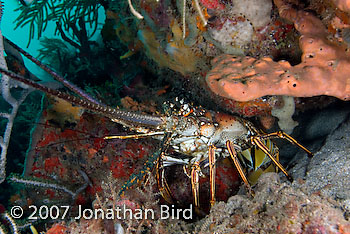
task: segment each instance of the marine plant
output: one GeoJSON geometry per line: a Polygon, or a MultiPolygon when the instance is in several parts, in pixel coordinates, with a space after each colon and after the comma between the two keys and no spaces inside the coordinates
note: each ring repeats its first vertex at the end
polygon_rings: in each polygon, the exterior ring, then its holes
{"type": "Polygon", "coordinates": [[[48,63],[54,68],[60,71],[67,70],[65,65],[67,60],[73,55],[70,51],[68,46],[62,40],[55,38],[50,38],[44,37],[40,42],[42,46],[43,47],[38,50],[39,54],[38,59],[44,61],[48,63]]]}
{"type": "Polygon", "coordinates": [[[97,31],[98,9],[103,5],[99,4],[100,0],[34,0],[29,6],[23,5],[16,9],[16,11],[20,11],[20,14],[16,20],[16,27],[14,28],[22,27],[28,24],[30,29],[28,45],[35,36],[36,35],[38,39],[41,38],[42,34],[47,28],[49,21],[54,21],[56,24],[55,33],[61,35],[64,40],[70,41],[71,44],[77,46],[77,42],[82,46],[83,33],[87,33],[85,29],[85,24],[88,24],[92,29],[88,35],[86,34],[87,39],[91,38],[97,31]],[[70,38],[66,36],[65,32],[70,32],[73,36],[70,38]],[[77,26],[78,24],[81,30],[78,30],[77,26]]]}

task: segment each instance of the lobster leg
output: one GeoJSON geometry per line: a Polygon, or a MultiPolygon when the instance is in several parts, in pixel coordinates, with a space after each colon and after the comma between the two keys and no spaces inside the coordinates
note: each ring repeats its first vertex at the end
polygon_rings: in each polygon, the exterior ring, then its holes
{"type": "MultiPolygon", "coordinates": [[[[256,146],[262,150],[281,171],[285,174],[289,181],[293,181],[292,177],[291,177],[283,166],[279,162],[271,153],[267,147],[262,141],[263,139],[260,137],[262,136],[252,136],[251,139],[252,144],[256,146]]],[[[269,138],[268,136],[267,138],[269,138]]]]}
{"type": "Polygon", "coordinates": [[[313,153],[311,152],[297,141],[292,137],[286,133],[282,131],[276,131],[278,132],[263,134],[259,136],[258,137],[263,140],[268,139],[275,138],[279,138],[288,140],[291,143],[297,146],[307,153],[308,155],[308,157],[313,157],[313,153]]]}
{"type": "Polygon", "coordinates": [[[235,166],[238,172],[241,177],[247,188],[250,193],[250,194],[254,195],[253,190],[252,190],[247,178],[245,175],[245,174],[240,163],[236,152],[233,146],[233,144],[232,142],[228,140],[226,143],[227,148],[229,152],[231,159],[232,159],[235,166]]]}
{"type": "Polygon", "coordinates": [[[191,176],[191,181],[192,191],[194,199],[194,203],[196,207],[199,207],[199,179],[200,167],[198,162],[195,162],[192,166],[191,173],[190,178],[191,176]]]}
{"type": "Polygon", "coordinates": [[[164,200],[169,203],[172,204],[174,203],[171,194],[170,189],[164,175],[164,168],[160,165],[161,163],[161,158],[160,158],[155,169],[156,171],[156,178],[158,186],[159,191],[164,200]]]}
{"type": "Polygon", "coordinates": [[[216,169],[215,160],[216,162],[215,155],[215,146],[211,145],[209,147],[209,162],[210,180],[210,188],[211,200],[210,199],[211,208],[215,203],[215,179],[216,169]]]}
{"type": "Polygon", "coordinates": [[[118,196],[123,196],[126,190],[127,190],[144,179],[144,177],[149,173],[147,172],[151,172],[155,165],[157,161],[164,153],[167,149],[169,145],[171,138],[171,133],[165,133],[165,136],[164,136],[159,148],[153,154],[147,161],[142,168],[139,173],[135,173],[131,175],[127,181],[125,182],[121,188],[118,193],[118,196]]]}

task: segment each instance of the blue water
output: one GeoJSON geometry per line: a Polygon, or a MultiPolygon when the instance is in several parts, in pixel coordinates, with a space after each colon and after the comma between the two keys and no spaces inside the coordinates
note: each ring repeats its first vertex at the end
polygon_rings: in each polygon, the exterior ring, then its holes
{"type": "MultiPolygon", "coordinates": [[[[15,10],[20,6],[20,2],[17,0],[7,0],[3,2],[4,6],[4,14],[1,21],[1,26],[2,34],[19,46],[24,49],[35,57],[38,56],[38,49],[41,48],[40,42],[37,38],[36,33],[34,38],[31,42],[28,48],[27,48],[29,37],[29,24],[22,28],[18,27],[16,30],[14,29],[16,25],[15,20],[21,12],[15,10]]],[[[28,69],[39,78],[43,80],[50,79],[48,75],[34,64],[27,59],[24,59],[25,64],[28,69]]],[[[101,30],[105,19],[104,9],[101,6],[99,9],[99,17],[98,30],[95,35],[92,39],[98,41],[99,39],[99,30],[101,30]]],[[[48,27],[42,35],[42,37],[55,38],[61,38],[54,34],[55,28],[55,22],[49,22],[48,27]]]]}

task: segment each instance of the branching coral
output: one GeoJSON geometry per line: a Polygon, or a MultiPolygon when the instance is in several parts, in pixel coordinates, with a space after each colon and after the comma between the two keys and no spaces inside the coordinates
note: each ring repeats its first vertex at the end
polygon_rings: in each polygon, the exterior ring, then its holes
{"type": "MultiPolygon", "coordinates": [[[[15,117],[16,117],[18,109],[21,104],[32,90],[28,86],[18,82],[13,81],[7,75],[1,75],[1,93],[3,98],[11,107],[9,112],[5,111],[0,113],[0,117],[7,119],[6,129],[4,130],[4,134],[0,140],[1,153],[0,158],[0,184],[4,181],[6,177],[6,157],[12,129],[15,117]],[[22,89],[21,95],[17,99],[11,95],[11,90],[18,87],[22,89]]],[[[7,67],[4,55],[4,50],[3,39],[2,34],[0,29],[0,67],[7,70],[7,67]]],[[[1,22],[2,10],[2,4],[0,1],[0,20],[1,22]]]]}
{"type": "Polygon", "coordinates": [[[82,177],[85,181],[85,183],[79,187],[76,191],[73,191],[68,188],[64,186],[51,181],[39,180],[41,179],[36,178],[32,178],[28,177],[28,178],[13,174],[12,175],[8,177],[9,182],[13,183],[22,184],[29,187],[38,188],[48,188],[56,190],[62,191],[72,196],[72,201],[74,202],[76,198],[80,193],[86,189],[90,182],[87,176],[84,172],[80,170],[79,172],[81,173],[82,177]]]}
{"type": "Polygon", "coordinates": [[[275,3],[278,8],[281,17],[293,22],[296,29],[301,35],[299,43],[303,52],[300,64],[293,66],[287,61],[274,62],[271,58],[256,59],[251,57],[239,57],[228,55],[222,55],[216,58],[212,62],[214,65],[212,69],[207,75],[206,79],[209,86],[216,94],[239,101],[247,101],[267,95],[284,95],[300,97],[308,97],[320,95],[326,95],[338,97],[339,99],[346,100],[350,100],[350,79],[348,75],[350,71],[350,55],[348,49],[343,45],[332,41],[328,38],[328,34],[320,19],[310,13],[300,10],[296,10],[290,5],[281,0],[275,0],[275,3]]]}

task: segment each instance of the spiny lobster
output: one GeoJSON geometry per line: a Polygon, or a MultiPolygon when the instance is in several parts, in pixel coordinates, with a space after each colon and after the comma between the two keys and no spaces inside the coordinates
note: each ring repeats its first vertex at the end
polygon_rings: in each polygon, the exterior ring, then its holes
{"type": "Polygon", "coordinates": [[[119,195],[123,195],[126,190],[138,182],[150,171],[156,166],[157,179],[160,192],[167,201],[171,201],[171,193],[164,178],[160,172],[167,166],[175,164],[184,165],[185,171],[190,178],[195,207],[199,205],[199,178],[201,174],[201,168],[209,166],[210,178],[210,202],[212,206],[215,202],[215,187],[216,151],[222,157],[230,157],[238,171],[243,181],[251,193],[250,184],[255,183],[260,174],[267,170],[276,170],[276,167],[284,173],[288,179],[293,180],[286,170],[279,162],[279,155],[278,148],[272,143],[271,138],[283,138],[302,149],[311,157],[313,154],[289,135],[281,131],[270,133],[265,133],[258,129],[249,121],[242,118],[199,108],[192,108],[184,102],[177,114],[153,116],[141,114],[113,108],[100,103],[94,99],[90,98],[51,69],[24,51],[12,42],[7,40],[9,44],[54,77],[54,78],[82,97],[76,97],[63,92],[46,87],[12,72],[0,68],[1,73],[44,92],[49,95],[60,98],[91,111],[107,117],[112,121],[123,125],[139,133],[134,135],[122,136],[109,136],[104,139],[111,139],[116,138],[120,139],[149,137],[153,137],[162,140],[162,144],[147,161],[140,172],[132,175],[120,190],[119,195]],[[180,158],[166,154],[168,147],[172,147],[175,151],[185,156],[180,158]]]}

